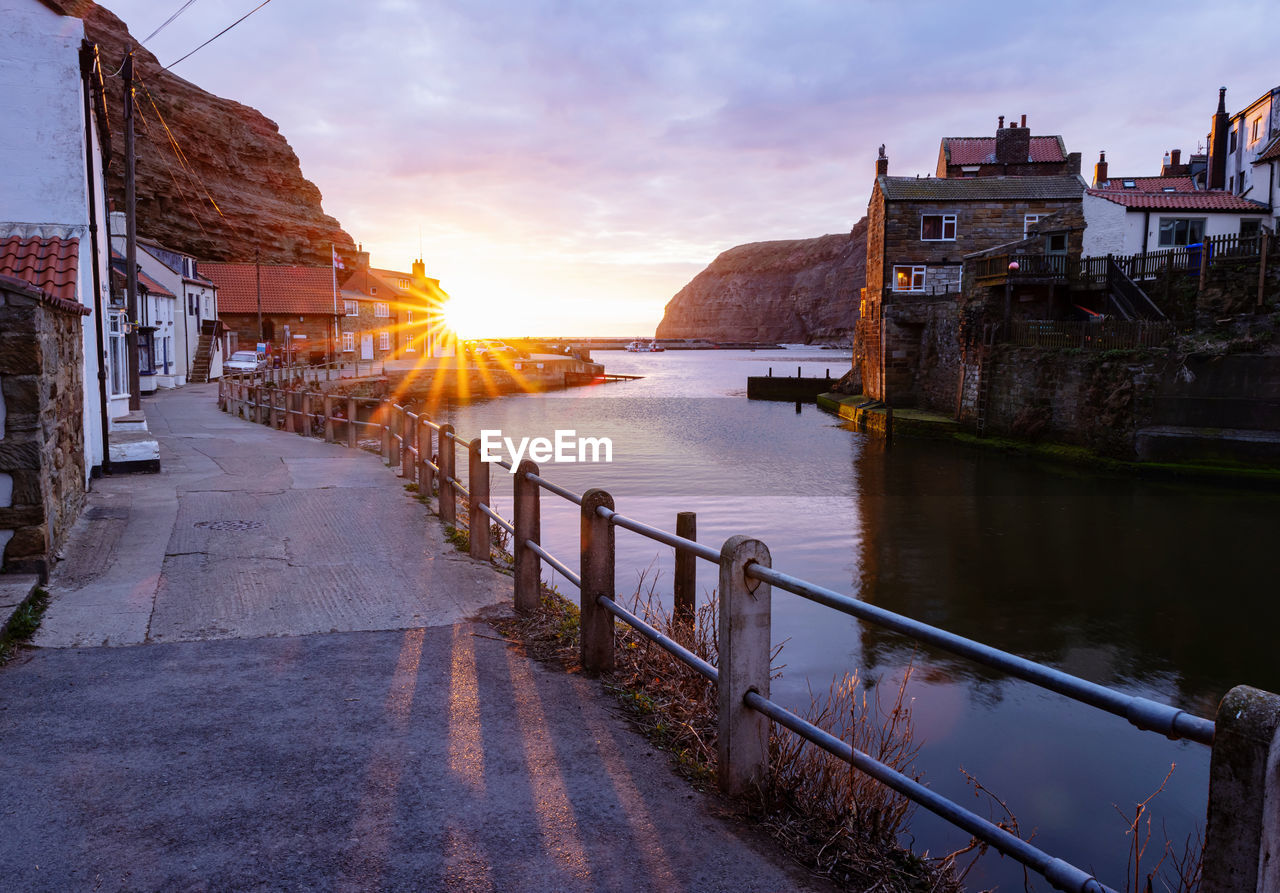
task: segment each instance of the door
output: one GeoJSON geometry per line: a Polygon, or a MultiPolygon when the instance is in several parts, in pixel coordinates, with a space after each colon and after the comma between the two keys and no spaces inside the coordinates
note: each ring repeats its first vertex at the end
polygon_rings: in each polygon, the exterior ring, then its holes
{"type": "Polygon", "coordinates": [[[361,359],[366,360],[372,360],[374,355],[373,352],[373,335],[369,333],[361,335],[361,359]]]}

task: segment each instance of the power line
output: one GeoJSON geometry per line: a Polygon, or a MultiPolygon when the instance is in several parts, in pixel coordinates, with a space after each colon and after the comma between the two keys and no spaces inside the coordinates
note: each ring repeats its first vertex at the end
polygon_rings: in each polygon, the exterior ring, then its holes
{"type": "Polygon", "coordinates": [[[197,0],[187,0],[184,4],[141,42],[144,45],[163,30],[177,18],[189,7],[197,0]]]}
{"type": "Polygon", "coordinates": [[[161,70],[167,70],[180,63],[224,34],[242,22],[257,11],[268,4],[272,0],[264,0],[259,5],[200,45],[182,57],[166,66],[161,70]]]}

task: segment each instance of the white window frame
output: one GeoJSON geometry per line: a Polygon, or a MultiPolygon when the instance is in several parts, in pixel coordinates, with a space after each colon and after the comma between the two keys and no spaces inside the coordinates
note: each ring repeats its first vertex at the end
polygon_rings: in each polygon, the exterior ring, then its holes
{"type": "Polygon", "coordinates": [[[348,331],[342,331],[342,352],[355,352],[355,333],[348,331]]]}
{"type": "Polygon", "coordinates": [[[957,228],[957,214],[935,213],[937,214],[921,214],[920,237],[922,241],[955,241],[957,228]],[[938,238],[926,238],[925,233],[925,220],[936,217],[941,219],[941,231],[942,235],[938,238]],[[950,230],[950,235],[947,234],[949,224],[950,230]]]}
{"type": "Polygon", "coordinates": [[[357,317],[359,314],[359,305],[357,301],[351,300],[343,300],[344,312],[347,317],[357,317]]]}
{"type": "Polygon", "coordinates": [[[379,333],[379,349],[385,351],[390,350],[390,332],[384,330],[379,333]]]}
{"type": "Polygon", "coordinates": [[[1159,217],[1156,222],[1157,245],[1161,248],[1183,247],[1188,244],[1195,244],[1190,236],[1191,224],[1198,222],[1200,226],[1200,237],[1198,241],[1203,242],[1206,236],[1207,226],[1207,218],[1201,217],[1159,217]],[[1180,243],[1176,241],[1176,230],[1172,233],[1170,241],[1164,239],[1166,221],[1175,223],[1184,221],[1187,225],[1187,236],[1186,241],[1180,243]]]}
{"type": "Polygon", "coordinates": [[[927,277],[927,265],[894,265],[892,269],[893,279],[892,291],[902,293],[921,293],[925,291],[925,285],[927,277]],[[910,284],[908,288],[899,288],[899,270],[908,271],[907,277],[910,284]]]}
{"type": "Polygon", "coordinates": [[[389,308],[389,304],[384,302],[376,302],[374,316],[378,318],[388,318],[390,315],[389,308]]]}
{"type": "Polygon", "coordinates": [[[1024,214],[1024,220],[1023,239],[1028,238],[1030,234],[1030,227],[1047,215],[1037,214],[1024,214]]]}

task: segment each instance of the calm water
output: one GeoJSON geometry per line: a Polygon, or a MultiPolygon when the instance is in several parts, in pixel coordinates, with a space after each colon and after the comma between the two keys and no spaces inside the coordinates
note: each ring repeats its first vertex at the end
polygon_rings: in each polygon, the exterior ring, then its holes
{"type": "MultiPolygon", "coordinates": [[[[1273,549],[1280,540],[1280,495],[1139,481],[1048,467],[983,451],[907,441],[888,449],[811,406],[746,400],[745,379],[773,367],[775,374],[840,375],[850,364],[847,351],[795,350],[596,354],[612,373],[644,374],[644,380],[454,407],[453,422],[465,437],[491,427],[513,436],[548,436],[558,428],[614,439],[613,464],[543,464],[543,474],[577,492],[596,486],[608,489],[622,513],[671,530],[677,511],[697,511],[699,540],[717,546],[733,533],[754,534],[769,545],[775,567],[918,619],[1104,683],[1209,716],[1223,693],[1238,682],[1280,691],[1280,665],[1273,659],[1276,616],[1273,549]]],[[[775,591],[773,632],[786,666],[772,693],[785,705],[803,707],[836,677],[854,670],[873,684],[894,687],[909,664],[917,668],[910,689],[925,782],[973,810],[988,811],[967,785],[961,767],[1006,802],[1043,850],[1099,872],[1104,882],[1121,887],[1128,842],[1120,815],[1157,788],[1172,763],[1178,768],[1153,807],[1156,852],[1162,822],[1178,845],[1203,820],[1209,750],[1139,731],[1120,720],[857,622],[783,592],[775,591]]],[[[669,598],[672,551],[619,528],[617,582],[624,594],[644,580],[669,598]]],[[[576,568],[577,507],[544,494],[543,543],[576,568]]],[[[911,827],[916,848],[939,854],[964,845],[966,835],[920,809],[911,827]]],[[[994,854],[969,876],[972,885],[1022,889],[1022,871],[994,854]]],[[[494,484],[500,511],[511,511],[509,479],[499,468],[494,484]]],[[[700,562],[699,585],[708,591],[717,584],[715,567],[700,562]]]]}

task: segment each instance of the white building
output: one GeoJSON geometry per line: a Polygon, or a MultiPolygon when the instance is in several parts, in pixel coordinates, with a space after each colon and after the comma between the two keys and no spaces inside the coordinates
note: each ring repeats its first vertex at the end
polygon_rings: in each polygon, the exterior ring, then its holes
{"type": "Polygon", "coordinates": [[[1087,189],[1081,201],[1085,221],[1082,254],[1087,257],[1147,253],[1194,244],[1217,235],[1255,235],[1259,224],[1268,219],[1269,207],[1225,191],[1196,190],[1188,178],[1112,178],[1106,188],[1087,189]]]}
{"type": "Polygon", "coordinates": [[[1225,87],[1220,89],[1218,109],[1211,121],[1211,130],[1208,137],[1209,157],[1207,184],[1210,188],[1222,188],[1236,195],[1265,205],[1270,211],[1267,224],[1274,232],[1280,219],[1276,204],[1280,197],[1280,87],[1273,88],[1233,115],[1226,113],[1225,87]]]}
{"type": "MultiPolygon", "coordinates": [[[[0,236],[29,254],[55,244],[64,247],[55,253],[75,264],[75,300],[91,311],[83,320],[84,388],[84,444],[86,473],[102,464],[104,443],[98,372],[107,355],[109,304],[103,146],[105,127],[101,95],[94,96],[97,73],[82,74],[83,22],[65,14],[64,4],[49,0],[0,0],[0,122],[0,236]]],[[[127,412],[127,394],[109,394],[109,415],[127,412]]],[[[85,53],[86,65],[92,70],[92,53],[85,53]]],[[[120,377],[108,375],[108,383],[120,377]]]]}
{"type": "MultiPolygon", "coordinates": [[[[138,238],[136,256],[140,271],[153,286],[140,285],[139,323],[143,326],[140,350],[146,349],[150,359],[150,374],[147,363],[141,363],[140,376],[149,376],[157,387],[181,387],[194,377],[201,381],[220,378],[223,358],[218,323],[217,285],[199,274],[196,260],[188,255],[169,249],[150,239],[138,238]],[[154,286],[164,290],[161,295],[154,286]]],[[[111,214],[113,248],[123,255],[126,247],[124,214],[111,214]]],[[[144,382],[143,393],[152,389],[144,382]]]]}

